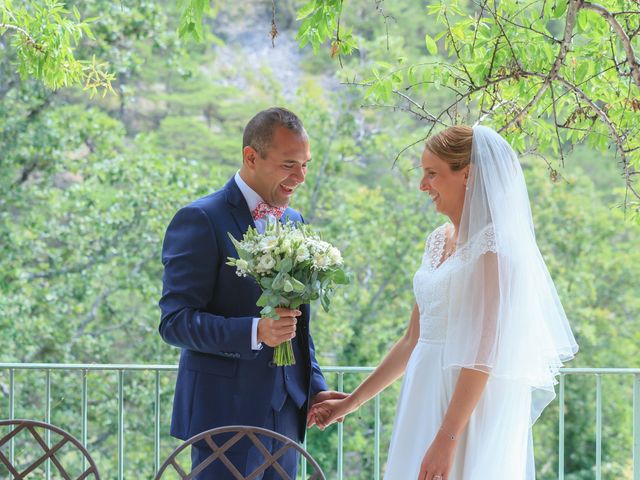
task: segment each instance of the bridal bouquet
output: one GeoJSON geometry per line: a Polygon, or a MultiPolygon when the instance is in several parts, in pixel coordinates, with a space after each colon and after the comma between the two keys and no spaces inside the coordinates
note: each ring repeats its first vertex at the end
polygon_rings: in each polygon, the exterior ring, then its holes
{"type": "MultiPolygon", "coordinates": [[[[267,224],[265,232],[261,234],[251,226],[240,242],[228,233],[240,258],[229,257],[226,265],[235,266],[237,276],[252,276],[262,288],[262,294],[256,303],[262,308],[261,312],[262,317],[278,318],[274,308],[281,307],[295,309],[301,305],[319,299],[324,310],[328,311],[330,304],[330,297],[336,284],[348,284],[348,279],[342,267],[343,261],[340,251],[329,243],[325,241],[307,225],[301,224],[273,222],[267,224]]],[[[274,352],[274,363],[279,366],[295,364],[291,340],[277,346],[274,352]]]]}

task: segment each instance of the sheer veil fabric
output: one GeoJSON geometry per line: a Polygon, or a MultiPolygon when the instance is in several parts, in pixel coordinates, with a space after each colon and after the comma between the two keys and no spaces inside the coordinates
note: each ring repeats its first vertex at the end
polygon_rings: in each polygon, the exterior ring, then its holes
{"type": "Polygon", "coordinates": [[[491,378],[505,380],[530,387],[532,392],[531,425],[555,395],[554,387],[559,369],[564,362],[573,358],[578,349],[556,290],[536,243],[529,200],[522,170],[515,152],[499,134],[486,126],[474,126],[469,177],[458,235],[457,251],[449,260],[457,264],[451,277],[449,290],[448,323],[443,355],[443,368],[472,368],[490,373],[491,378]]]}

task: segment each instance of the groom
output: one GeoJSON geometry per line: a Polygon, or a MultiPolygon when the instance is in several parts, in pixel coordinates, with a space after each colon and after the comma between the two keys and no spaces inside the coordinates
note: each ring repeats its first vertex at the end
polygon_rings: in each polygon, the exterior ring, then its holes
{"type": "MultiPolygon", "coordinates": [[[[225,425],[248,425],[268,428],[297,441],[303,441],[306,428],[315,422],[306,415],[312,404],[331,398],[343,398],[343,394],[329,390],[316,360],[309,328],[309,305],[302,305],[299,310],[278,309],[279,320],[261,317],[256,302],[261,292],[253,278],[236,276],[235,268],[226,265],[227,256],[238,257],[227,231],[239,240],[251,225],[263,232],[267,222],[288,218],[296,222],[304,220],[299,212],[287,206],[295,191],[304,181],[311,156],[307,133],[296,115],[284,108],[271,108],[255,115],[245,127],[243,138],[243,162],[240,169],[223,188],[179,210],[168,227],[163,245],[162,260],[164,269],[159,332],[165,342],[182,349],[175,393],[171,431],[172,436],[185,440],[208,429],[225,425]],[[292,338],[296,364],[288,367],[276,367],[273,362],[273,347],[292,338]]],[[[226,456],[245,477],[262,463],[264,456],[247,441],[232,448],[226,456]]],[[[220,461],[215,461],[196,478],[218,480],[232,478],[220,461]]],[[[293,479],[296,474],[297,454],[292,449],[278,461],[293,479]]],[[[212,454],[208,446],[197,444],[192,449],[192,468],[203,462],[212,454]]],[[[263,480],[281,477],[271,468],[264,475],[263,480]]]]}

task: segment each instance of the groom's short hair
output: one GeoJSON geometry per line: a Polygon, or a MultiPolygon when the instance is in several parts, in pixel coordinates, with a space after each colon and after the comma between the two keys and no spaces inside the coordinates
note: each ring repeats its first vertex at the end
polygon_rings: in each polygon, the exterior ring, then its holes
{"type": "Polygon", "coordinates": [[[262,111],[257,114],[249,121],[245,127],[243,135],[243,151],[246,146],[250,146],[258,152],[263,158],[272,142],[274,132],[277,126],[281,126],[299,134],[302,138],[309,138],[300,119],[292,111],[279,107],[274,107],[262,111]]]}

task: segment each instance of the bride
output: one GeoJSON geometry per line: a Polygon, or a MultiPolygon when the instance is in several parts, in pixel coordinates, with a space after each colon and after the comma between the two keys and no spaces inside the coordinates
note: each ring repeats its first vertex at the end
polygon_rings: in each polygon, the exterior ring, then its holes
{"type": "Polygon", "coordinates": [[[415,303],[406,334],[396,343],[373,373],[348,397],[316,404],[311,412],[321,429],[360,407],[404,373],[385,474],[385,480],[531,480],[535,479],[531,427],[546,405],[554,398],[555,378],[563,362],[572,358],[578,349],[556,291],[536,243],[525,180],[515,152],[499,134],[487,127],[452,126],[429,139],[421,159],[424,174],[419,188],[429,194],[437,210],[451,220],[429,234],[422,263],[414,278],[415,303]]]}

